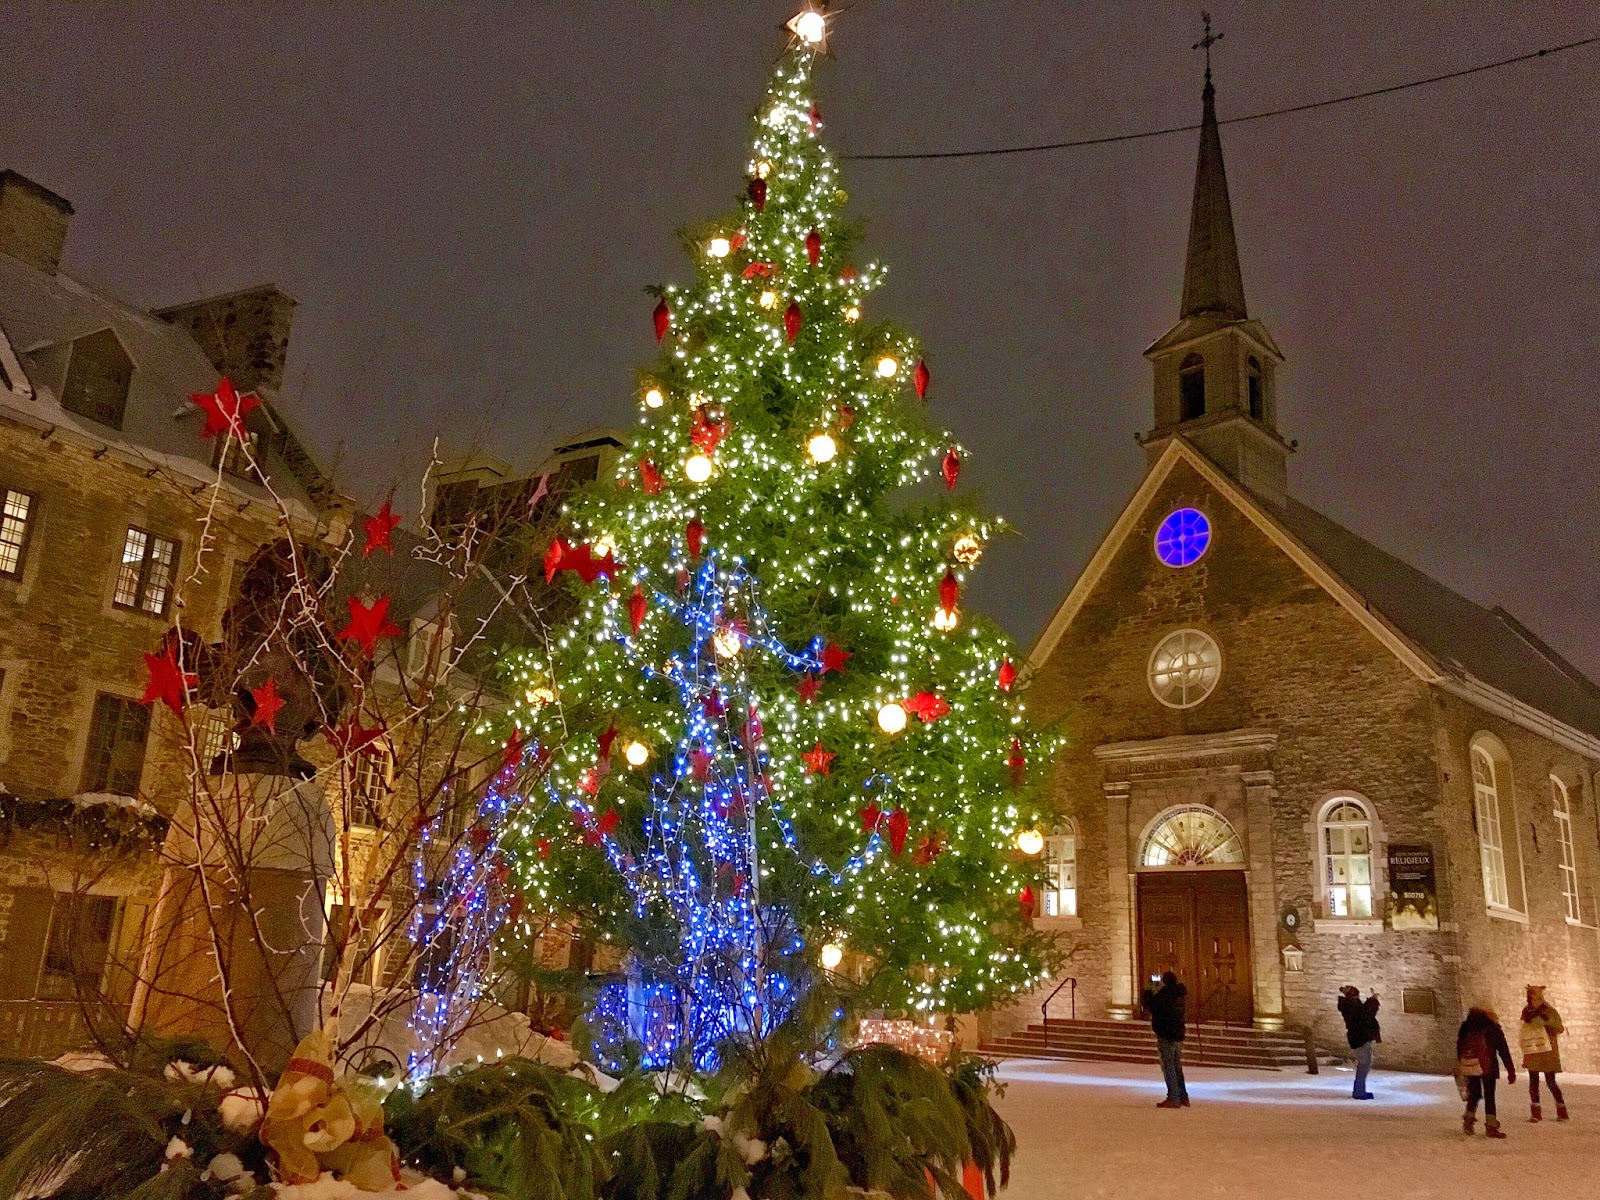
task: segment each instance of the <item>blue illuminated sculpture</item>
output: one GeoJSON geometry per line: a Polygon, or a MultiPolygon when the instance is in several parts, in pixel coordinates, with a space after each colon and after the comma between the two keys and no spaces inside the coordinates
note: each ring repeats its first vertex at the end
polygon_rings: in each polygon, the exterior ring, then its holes
{"type": "Polygon", "coordinates": [[[1197,509],[1185,507],[1174,510],[1161,523],[1156,533],[1155,546],[1157,555],[1166,566],[1180,568],[1194,564],[1205,552],[1211,539],[1211,529],[1206,516],[1197,509]]]}

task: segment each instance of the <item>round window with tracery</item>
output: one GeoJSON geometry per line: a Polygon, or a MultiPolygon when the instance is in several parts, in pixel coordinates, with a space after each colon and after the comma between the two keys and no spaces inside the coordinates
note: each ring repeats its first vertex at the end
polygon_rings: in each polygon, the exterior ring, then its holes
{"type": "Polygon", "coordinates": [[[1140,865],[1147,867],[1194,867],[1240,863],[1244,861],[1243,847],[1235,831],[1221,814],[1207,807],[1195,805],[1177,809],[1166,814],[1147,836],[1140,858],[1140,865]]]}
{"type": "Polygon", "coordinates": [[[1163,638],[1152,653],[1148,668],[1148,681],[1152,692],[1161,703],[1176,708],[1187,708],[1199,704],[1213,691],[1220,677],[1221,663],[1220,649],[1211,637],[1198,630],[1187,629],[1174,632],[1163,638]]]}

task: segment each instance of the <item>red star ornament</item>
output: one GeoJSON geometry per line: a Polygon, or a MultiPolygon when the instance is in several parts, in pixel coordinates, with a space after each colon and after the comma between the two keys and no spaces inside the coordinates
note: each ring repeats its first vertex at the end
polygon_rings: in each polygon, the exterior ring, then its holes
{"type": "Polygon", "coordinates": [[[997,673],[997,682],[1002,691],[1009,692],[1017,679],[1017,671],[1011,660],[1008,658],[1002,661],[997,673]]]}
{"type": "Polygon", "coordinates": [[[686,545],[691,558],[698,557],[703,547],[706,531],[703,522],[698,518],[694,518],[688,524],[685,531],[686,545]]]}
{"type": "Polygon", "coordinates": [[[713,689],[702,701],[702,709],[707,719],[712,720],[720,719],[726,712],[726,703],[720,695],[720,691],[713,689]]]}
{"type": "Polygon", "coordinates": [[[804,703],[811,703],[822,686],[822,680],[812,675],[808,674],[796,685],[796,689],[804,703]]]}
{"type": "Polygon", "coordinates": [[[913,381],[916,393],[919,399],[925,399],[928,387],[931,380],[931,374],[924,360],[919,359],[913,373],[913,381]]]}
{"type": "Polygon", "coordinates": [[[327,728],[325,732],[328,739],[341,756],[345,756],[364,752],[383,736],[384,731],[381,725],[370,728],[362,726],[358,716],[354,716],[336,728],[327,728]]]}
{"type": "Polygon", "coordinates": [[[763,278],[769,278],[774,274],[776,269],[773,264],[759,261],[753,261],[746,266],[742,272],[742,278],[747,280],[758,277],[763,278]]]}
{"type": "Polygon", "coordinates": [[[185,693],[198,685],[198,676],[182,670],[178,665],[176,648],[170,645],[162,655],[145,653],[144,658],[149,676],[148,683],[139,703],[148,706],[159,700],[167,704],[173,712],[181,717],[186,700],[185,693]]]}
{"type": "Polygon", "coordinates": [[[689,753],[692,776],[695,780],[702,782],[707,779],[714,756],[703,748],[698,746],[689,753]]]}
{"type": "Polygon", "coordinates": [[[658,469],[650,459],[646,458],[640,460],[638,465],[642,488],[647,495],[653,496],[659,494],[662,489],[662,480],[658,469]]]}
{"type": "Polygon", "coordinates": [[[913,862],[919,866],[928,866],[946,849],[946,837],[942,832],[936,831],[925,835],[920,838],[913,852],[913,862]]]}
{"type": "Polygon", "coordinates": [[[831,775],[831,763],[836,758],[835,754],[823,748],[819,740],[812,749],[801,756],[809,774],[826,776],[831,775]]]}
{"type": "Polygon", "coordinates": [[[856,415],[854,407],[845,403],[839,406],[837,423],[841,432],[849,429],[853,424],[856,415]]]}
{"type": "MultiPolygon", "coordinates": [[[[596,558],[590,545],[584,544],[574,548],[567,549],[559,556],[559,564],[554,570],[573,570],[585,584],[592,584],[601,576],[611,579],[619,568],[610,549],[602,556],[596,558]]],[[[546,553],[546,574],[554,577],[550,565],[550,554],[546,553]]]]}
{"type": "Polygon", "coordinates": [[[808,120],[809,126],[812,132],[818,131],[822,123],[822,116],[820,110],[817,104],[813,103],[808,114],[808,120]]]}
{"type": "Polygon", "coordinates": [[[350,617],[349,623],[337,635],[338,640],[354,640],[361,646],[364,656],[369,659],[373,657],[377,639],[398,637],[403,631],[387,619],[390,600],[387,596],[379,597],[369,606],[362,603],[357,597],[351,596],[347,601],[350,617]]]}
{"type": "Polygon", "coordinates": [[[952,711],[950,705],[939,695],[929,692],[918,692],[909,697],[903,704],[907,711],[913,713],[925,724],[930,724],[952,711]]]}
{"type": "Polygon", "coordinates": [[[791,345],[796,341],[803,324],[803,313],[797,302],[791,301],[784,313],[783,321],[787,340],[791,345]]]}
{"type": "Polygon", "coordinates": [[[628,602],[628,610],[632,633],[637,636],[642,625],[646,612],[647,603],[641,585],[637,584],[628,602]]]}
{"type": "Polygon", "coordinates": [[[941,605],[946,611],[953,611],[959,602],[960,592],[960,584],[952,568],[947,570],[939,585],[939,594],[941,605]]]}
{"type": "Polygon", "coordinates": [[[814,228],[807,235],[804,242],[805,249],[809,263],[813,267],[818,266],[822,244],[822,239],[819,231],[814,228]]]}
{"type": "Polygon", "coordinates": [[[265,726],[269,731],[276,732],[276,716],[286,703],[277,693],[275,679],[269,677],[264,685],[250,691],[253,707],[250,723],[254,726],[265,726]]]}
{"type": "Polygon", "coordinates": [[[902,853],[909,833],[909,817],[903,808],[897,808],[889,815],[888,826],[889,837],[892,853],[897,856],[902,853]]]}
{"type": "Polygon", "coordinates": [[[364,520],[365,543],[363,547],[363,558],[368,557],[376,550],[381,549],[393,553],[390,536],[393,531],[400,523],[400,518],[392,512],[390,501],[386,500],[377,514],[364,520]]]}
{"type": "Polygon", "coordinates": [[[877,827],[882,817],[882,813],[878,806],[870,802],[858,810],[858,815],[861,821],[863,833],[870,835],[877,827]]]}
{"type": "Polygon", "coordinates": [[[824,674],[831,671],[840,673],[844,672],[846,662],[853,656],[851,652],[846,651],[831,641],[824,649],[821,655],[821,669],[824,674]]]}
{"type": "Polygon", "coordinates": [[[241,439],[246,435],[242,418],[261,403],[253,393],[237,394],[229,378],[223,375],[214,394],[191,394],[190,398],[204,413],[205,421],[201,436],[208,438],[230,431],[241,439]]]}
{"type": "Polygon", "coordinates": [[[943,459],[941,470],[948,489],[954,491],[961,471],[961,458],[955,447],[950,447],[943,459]]]}
{"type": "Polygon", "coordinates": [[[620,819],[615,809],[609,808],[598,818],[596,829],[602,836],[611,834],[617,827],[620,819]]]}
{"type": "Polygon", "coordinates": [[[670,327],[672,315],[671,309],[663,297],[654,309],[652,315],[656,340],[659,342],[663,340],[670,327]]]}
{"type": "Polygon", "coordinates": [[[543,563],[547,584],[553,581],[555,574],[563,567],[566,557],[570,550],[570,545],[563,539],[558,537],[553,539],[544,557],[543,563]]]}
{"type": "Polygon", "coordinates": [[[707,418],[703,410],[696,413],[690,436],[691,442],[708,456],[714,454],[727,432],[726,422],[712,421],[707,418]]]}

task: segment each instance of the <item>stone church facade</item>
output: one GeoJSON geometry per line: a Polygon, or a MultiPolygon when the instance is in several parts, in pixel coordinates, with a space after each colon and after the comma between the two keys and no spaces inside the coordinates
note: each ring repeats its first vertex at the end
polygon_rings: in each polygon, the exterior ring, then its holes
{"type": "Polygon", "coordinates": [[[1568,1070],[1600,1070],[1600,831],[1596,825],[1600,689],[1506,612],[1481,608],[1296,500],[1287,481],[1291,445],[1278,431],[1275,373],[1284,357],[1263,325],[1247,316],[1211,86],[1208,78],[1180,322],[1145,352],[1154,370],[1154,424],[1143,438],[1150,470],[1031,652],[1030,708],[1041,721],[1060,723],[1067,742],[1051,784],[1059,822],[1047,844],[1048,883],[1036,924],[1055,933],[1070,956],[1055,980],[991,1021],[995,1033],[1037,1019],[1042,998],[1071,976],[1078,1016],[1136,1019],[1142,986],[1168,968],[1188,984],[1192,1018],[1306,1031],[1320,1047],[1344,1047],[1335,992],[1347,983],[1380,995],[1385,1064],[1438,1072],[1452,1064],[1455,1029],[1468,1005],[1489,1006],[1514,1021],[1526,983],[1543,983],[1568,1022],[1563,1055],[1568,1070]]]}

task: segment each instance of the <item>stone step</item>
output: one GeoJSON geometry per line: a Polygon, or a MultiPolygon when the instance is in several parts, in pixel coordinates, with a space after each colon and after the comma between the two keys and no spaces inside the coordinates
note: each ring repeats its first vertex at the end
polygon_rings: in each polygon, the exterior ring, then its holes
{"type": "MultiPolygon", "coordinates": [[[[1158,1061],[1155,1037],[1145,1023],[1094,1019],[1052,1019],[1047,1027],[1041,1022],[984,1044],[980,1049],[994,1055],[1152,1064],[1158,1061]]],[[[1275,1070],[1316,1068],[1307,1062],[1304,1036],[1294,1031],[1264,1031],[1245,1026],[1226,1026],[1208,1023],[1189,1026],[1184,1053],[1185,1062],[1202,1065],[1275,1070]]]]}

